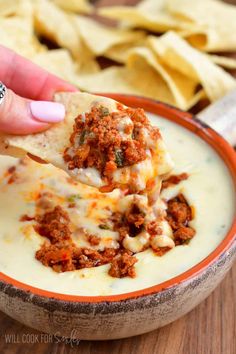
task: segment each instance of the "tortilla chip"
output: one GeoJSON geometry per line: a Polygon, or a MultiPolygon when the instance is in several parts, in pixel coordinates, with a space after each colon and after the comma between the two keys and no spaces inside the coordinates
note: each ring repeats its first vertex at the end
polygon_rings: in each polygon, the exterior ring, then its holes
{"type": "Polygon", "coordinates": [[[98,63],[95,59],[92,58],[81,64],[78,71],[77,70],[78,77],[77,75],[75,83],[78,84],[78,82],[79,78],[85,75],[93,74],[97,73],[102,70],[101,69],[98,63]]]}
{"type": "Polygon", "coordinates": [[[16,157],[23,156],[28,152],[33,155],[39,157],[43,160],[51,163],[60,168],[65,170],[66,168],[63,158],[64,151],[68,146],[70,137],[73,131],[74,120],[78,115],[91,110],[91,103],[98,102],[112,111],[116,110],[116,101],[108,98],[92,95],[85,93],[75,92],[77,93],[59,93],[55,95],[55,100],[64,104],[66,109],[66,116],[64,121],[54,125],[45,132],[31,135],[23,136],[4,135],[0,136],[0,149],[1,154],[8,154],[16,157]]]}
{"type": "Polygon", "coordinates": [[[103,55],[105,57],[122,64],[126,62],[127,62],[130,52],[141,46],[145,46],[145,39],[133,43],[119,44],[114,46],[108,49],[103,55]]]}
{"type": "Polygon", "coordinates": [[[32,17],[32,1],[30,0],[0,0],[0,16],[6,17],[15,16],[22,16],[29,19],[30,20],[32,17]]]}
{"type": "Polygon", "coordinates": [[[137,42],[144,38],[144,33],[140,31],[134,31],[122,29],[107,27],[91,19],[85,17],[79,16],[75,16],[74,20],[78,35],[82,37],[83,41],[93,54],[96,56],[102,55],[108,50],[114,46],[128,43],[132,44],[137,42]]]}
{"type": "Polygon", "coordinates": [[[7,0],[9,1],[4,0],[0,0],[0,16],[10,16],[15,15],[18,11],[18,7],[19,7],[22,0],[7,0]]]}
{"type": "Polygon", "coordinates": [[[183,36],[194,46],[205,51],[235,51],[236,47],[236,38],[235,34],[236,30],[236,7],[221,1],[215,0],[199,0],[195,1],[183,0],[169,0],[167,7],[170,12],[173,16],[177,16],[180,20],[187,21],[191,24],[193,28],[182,33],[183,36]]]}
{"type": "Polygon", "coordinates": [[[131,52],[128,58],[128,66],[135,68],[136,62],[143,59],[161,76],[169,88],[174,98],[175,105],[183,109],[187,109],[189,102],[193,99],[197,86],[197,82],[191,78],[185,76],[181,73],[159,62],[157,58],[148,48],[141,47],[136,49],[131,52]]]}
{"type": "Polygon", "coordinates": [[[53,1],[56,5],[60,7],[64,10],[73,12],[78,13],[89,13],[93,10],[93,6],[90,4],[88,0],[53,0],[53,1]]]}
{"type": "Polygon", "coordinates": [[[56,50],[51,50],[37,54],[31,60],[45,69],[63,79],[68,81],[72,83],[76,83],[76,66],[71,57],[69,52],[65,49],[54,49],[56,50]]]}
{"type": "Polygon", "coordinates": [[[156,54],[164,64],[178,71],[201,84],[207,96],[211,101],[215,101],[236,87],[236,81],[232,76],[210,61],[206,55],[198,51],[192,47],[183,39],[174,32],[169,32],[159,37],[150,36],[149,41],[150,45],[156,54]]]}
{"type": "Polygon", "coordinates": [[[137,68],[117,67],[110,67],[107,69],[103,70],[96,74],[92,75],[85,75],[84,77],[80,77],[78,81],[78,85],[80,89],[92,92],[105,93],[109,92],[112,93],[124,93],[144,96],[156,99],[165,100],[166,103],[174,104],[174,98],[164,81],[147,63],[144,62],[138,66],[144,72],[145,70],[145,79],[143,79],[137,68]]]}
{"type": "Polygon", "coordinates": [[[76,29],[72,22],[72,17],[68,14],[52,3],[45,0],[36,0],[34,3],[34,9],[35,27],[38,34],[45,37],[63,47],[69,50],[76,59],[82,52],[82,46],[80,38],[77,33],[76,29]]]}
{"type": "Polygon", "coordinates": [[[35,55],[41,45],[39,43],[33,34],[33,26],[31,20],[20,16],[16,16],[14,17],[8,17],[1,19],[0,26],[1,29],[0,44],[5,46],[17,52],[17,53],[30,58],[35,55]]]}
{"type": "Polygon", "coordinates": [[[134,49],[137,46],[133,46],[129,44],[120,44],[122,45],[117,45],[107,50],[103,55],[103,56],[112,60],[118,63],[122,64],[126,62],[128,58],[130,51],[134,49]]]}
{"type": "Polygon", "coordinates": [[[19,158],[23,158],[25,155],[25,151],[21,150],[21,149],[10,146],[6,140],[6,135],[2,133],[0,133],[0,155],[5,155],[14,157],[19,158]]]}
{"type": "Polygon", "coordinates": [[[184,30],[189,28],[189,24],[180,20],[167,11],[166,6],[166,0],[145,0],[140,3],[136,6],[121,6],[103,7],[97,11],[102,16],[121,21],[123,21],[123,24],[129,27],[133,28],[137,27],[138,28],[145,29],[154,32],[164,32],[171,29],[180,29],[184,30]]]}
{"type": "Polygon", "coordinates": [[[229,57],[227,57],[219,55],[207,55],[209,59],[215,63],[216,64],[223,67],[224,68],[234,70],[232,69],[236,69],[236,59],[229,57]]]}
{"type": "MultiPolygon", "coordinates": [[[[9,13],[2,18],[0,23],[1,27],[1,32],[7,33],[14,37],[18,35],[16,28],[15,28],[18,24],[20,33],[24,33],[27,40],[34,35],[33,20],[33,8],[32,4],[30,0],[20,0],[15,2],[15,6],[13,6],[13,2],[6,2],[9,3],[9,13]],[[14,32],[15,29],[15,34],[14,32]]],[[[1,2],[0,4],[0,12],[1,10],[1,2]]]]}
{"type": "Polygon", "coordinates": [[[202,95],[202,92],[195,94],[196,82],[190,79],[178,72],[167,67],[162,66],[151,52],[151,51],[146,48],[140,48],[130,53],[126,67],[113,67],[103,70],[97,74],[84,76],[78,79],[78,84],[81,89],[96,92],[113,92],[133,94],[152,98],[186,109],[196,103],[202,95]]]}

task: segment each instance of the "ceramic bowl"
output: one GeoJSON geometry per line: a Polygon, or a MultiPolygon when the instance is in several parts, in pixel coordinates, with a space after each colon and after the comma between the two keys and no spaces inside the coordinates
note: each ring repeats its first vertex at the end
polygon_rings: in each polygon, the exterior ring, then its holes
{"type": "MultiPolygon", "coordinates": [[[[206,258],[198,264],[184,273],[165,282],[145,289],[119,295],[87,297],[58,294],[29,286],[0,273],[0,309],[13,318],[29,326],[44,332],[69,337],[88,340],[104,340],[122,338],[136,335],[151,331],[167,324],[186,314],[203,300],[216,288],[232,265],[236,255],[236,218],[232,227],[219,246],[206,258]]],[[[199,121],[190,114],[176,109],[165,104],[144,98],[115,94],[108,95],[128,106],[144,108],[147,112],[151,112],[178,123],[199,136],[214,148],[224,161],[230,171],[236,187],[236,154],[229,144],[213,130],[199,121]]]]}

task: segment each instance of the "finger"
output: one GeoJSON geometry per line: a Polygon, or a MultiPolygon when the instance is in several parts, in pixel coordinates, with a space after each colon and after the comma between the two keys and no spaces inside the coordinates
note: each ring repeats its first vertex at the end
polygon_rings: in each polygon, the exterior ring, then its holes
{"type": "Polygon", "coordinates": [[[50,124],[59,122],[63,120],[65,115],[65,109],[63,105],[59,103],[54,102],[40,101],[32,101],[21,97],[17,95],[11,90],[7,89],[3,102],[0,105],[0,131],[5,133],[14,134],[27,134],[39,132],[49,128],[50,124]]]}
{"type": "Polygon", "coordinates": [[[77,89],[72,85],[59,78],[56,76],[49,73],[45,70],[28,60],[17,54],[11,50],[0,45],[0,56],[1,60],[0,73],[0,80],[8,87],[21,96],[36,100],[52,100],[55,92],[64,91],[76,91],[77,89]]]}

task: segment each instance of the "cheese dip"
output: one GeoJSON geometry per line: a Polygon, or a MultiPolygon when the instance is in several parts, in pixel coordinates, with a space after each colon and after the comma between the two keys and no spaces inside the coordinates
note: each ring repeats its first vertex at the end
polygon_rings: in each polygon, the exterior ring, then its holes
{"type": "MultiPolygon", "coordinates": [[[[106,220],[109,213],[117,208],[118,203],[120,209],[125,198],[120,196],[121,191],[115,189],[109,194],[100,193],[92,187],[72,183],[64,172],[50,165],[41,165],[29,160],[20,163],[15,159],[7,157],[0,157],[0,271],[17,280],[42,289],[65,294],[92,296],[118,294],[134,291],[158,284],[182,273],[198,263],[214,250],[223,239],[230,227],[235,213],[234,187],[228,171],[220,157],[202,140],[184,128],[162,118],[148,114],[152,124],[159,127],[165,142],[175,165],[173,173],[177,175],[185,172],[190,176],[176,185],[170,186],[162,191],[162,198],[167,201],[181,194],[193,208],[194,218],[188,223],[197,232],[190,242],[173,247],[161,257],[150,248],[135,254],[137,261],[135,265],[136,277],[130,277],[118,278],[108,275],[109,264],[59,273],[55,272],[51,267],[47,267],[34,257],[45,241],[35,228],[35,222],[31,220],[20,221],[23,215],[35,216],[35,202],[42,193],[46,197],[41,202],[56,205],[66,205],[74,226],[79,219],[81,229],[74,229],[73,241],[81,246],[86,246],[87,240],[79,233],[84,227],[89,233],[99,235],[103,241],[100,247],[115,247],[118,237],[118,233],[101,226],[101,220],[106,220]],[[69,209],[68,202],[75,204],[74,208],[69,209]]],[[[41,205],[36,205],[39,210],[41,205]]]]}

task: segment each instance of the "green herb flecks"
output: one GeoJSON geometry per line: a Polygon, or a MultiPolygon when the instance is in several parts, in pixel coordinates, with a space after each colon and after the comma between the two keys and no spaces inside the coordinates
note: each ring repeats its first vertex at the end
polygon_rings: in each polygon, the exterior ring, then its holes
{"type": "Polygon", "coordinates": [[[109,112],[108,108],[107,108],[103,106],[100,107],[100,112],[103,117],[106,116],[108,116],[110,112],[109,112]]]}
{"type": "Polygon", "coordinates": [[[81,134],[79,139],[79,143],[80,145],[84,144],[86,135],[86,130],[83,130],[81,134]]]}
{"type": "Polygon", "coordinates": [[[71,195],[67,198],[68,202],[72,203],[77,201],[77,200],[81,199],[81,196],[78,194],[73,194],[75,195],[71,195]]]}
{"type": "Polygon", "coordinates": [[[189,244],[191,240],[192,239],[189,239],[185,240],[183,244],[185,245],[189,245],[189,244]]]}
{"type": "Polygon", "coordinates": [[[108,225],[104,224],[100,224],[99,227],[101,229],[105,230],[109,230],[110,229],[108,225]]]}
{"type": "Polygon", "coordinates": [[[115,153],[115,162],[118,167],[123,167],[124,163],[124,156],[122,150],[116,150],[115,153]]]}

